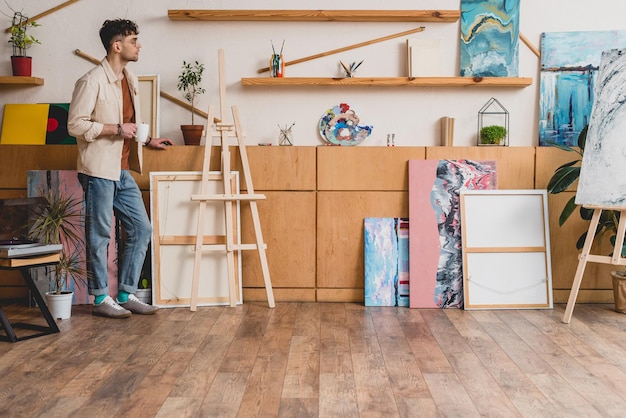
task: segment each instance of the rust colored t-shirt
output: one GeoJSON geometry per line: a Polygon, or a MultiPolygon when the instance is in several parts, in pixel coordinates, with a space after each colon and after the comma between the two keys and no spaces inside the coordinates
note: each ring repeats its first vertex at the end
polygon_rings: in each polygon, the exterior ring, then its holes
{"type": "MultiPolygon", "coordinates": [[[[123,108],[123,123],[134,123],[135,119],[133,101],[129,86],[125,76],[122,80],[123,108]]],[[[121,170],[128,170],[130,169],[128,161],[128,157],[130,152],[130,143],[131,139],[126,138],[124,141],[121,160],[121,170]]]]}

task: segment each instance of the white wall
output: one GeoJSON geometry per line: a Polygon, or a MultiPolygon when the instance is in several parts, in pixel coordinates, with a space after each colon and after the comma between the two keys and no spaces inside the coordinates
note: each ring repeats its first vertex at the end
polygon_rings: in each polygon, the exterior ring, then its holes
{"type": "MultiPolygon", "coordinates": [[[[42,26],[30,32],[44,43],[29,49],[33,59],[33,75],[45,79],[45,86],[24,88],[0,86],[0,120],[6,103],[69,102],[75,80],[94,65],[72,53],[76,48],[98,58],[105,56],[97,32],[105,19],[121,17],[134,20],[139,24],[142,47],[139,62],[128,65],[138,75],[159,74],[161,90],[182,99],[176,88],[177,77],[183,60],[198,60],[208,67],[203,85],[208,92],[200,98],[199,108],[206,111],[211,103],[219,110],[217,50],[221,48],[225,51],[227,105],[238,107],[248,144],[271,142],[277,145],[278,127],[294,123],[294,145],[323,145],[317,130],[317,122],[326,110],[341,102],[349,103],[365,125],[374,125],[373,135],[361,145],[386,145],[386,133],[396,133],[396,146],[439,145],[439,118],[446,115],[456,119],[454,144],[461,146],[475,145],[478,110],[492,97],[497,98],[510,112],[510,146],[537,146],[539,72],[539,59],[520,41],[520,76],[533,78],[533,86],[522,88],[309,87],[242,87],[239,81],[243,77],[257,77],[257,69],[267,66],[271,52],[270,39],[278,49],[285,38],[284,56],[287,61],[423,26],[427,29],[416,36],[442,39],[444,77],[458,75],[458,43],[460,23],[222,22],[175,22],[166,17],[169,9],[460,9],[460,0],[365,0],[340,3],[326,0],[279,0],[251,0],[191,0],[187,1],[121,0],[81,0],[39,20],[42,26]]],[[[625,29],[626,2],[615,0],[595,0],[592,4],[585,0],[522,0],[519,30],[539,49],[541,32],[625,29]]],[[[356,74],[374,77],[405,76],[404,38],[393,40],[286,67],[286,76],[334,77],[339,75],[338,59],[347,62],[366,60],[356,74]]],[[[160,99],[160,136],[170,137],[175,143],[183,143],[179,125],[190,123],[190,112],[165,99],[160,99]]],[[[64,0],[6,0],[9,6],[33,16],[59,5],[64,0]]],[[[2,41],[0,48],[0,75],[10,75],[10,44],[2,41]]],[[[9,27],[11,12],[3,1],[0,5],[1,29],[9,27]]],[[[222,120],[231,121],[230,114],[222,120]]]]}

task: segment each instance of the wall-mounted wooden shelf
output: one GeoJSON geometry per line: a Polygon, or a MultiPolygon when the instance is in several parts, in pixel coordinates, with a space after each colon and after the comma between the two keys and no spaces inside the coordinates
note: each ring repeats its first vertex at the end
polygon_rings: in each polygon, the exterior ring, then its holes
{"type": "Polygon", "coordinates": [[[44,78],[33,77],[13,76],[0,76],[0,85],[33,85],[31,86],[40,85],[44,85],[44,78]]]}
{"type": "Polygon", "coordinates": [[[303,21],[311,22],[326,21],[349,22],[456,22],[460,17],[460,10],[168,10],[168,19],[183,21],[303,21]]]}
{"type": "Polygon", "coordinates": [[[468,86],[487,87],[515,87],[522,88],[532,85],[532,78],[528,77],[517,77],[513,78],[497,77],[484,77],[480,78],[462,77],[418,77],[414,78],[402,77],[373,77],[337,78],[305,77],[286,77],[282,78],[260,77],[255,78],[242,78],[240,83],[244,86],[334,86],[382,86],[437,87],[464,87],[468,86]]]}

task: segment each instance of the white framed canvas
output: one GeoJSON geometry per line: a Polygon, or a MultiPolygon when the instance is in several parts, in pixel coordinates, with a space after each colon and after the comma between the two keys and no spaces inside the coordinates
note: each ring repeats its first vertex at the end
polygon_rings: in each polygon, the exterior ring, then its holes
{"type": "MultiPolygon", "coordinates": [[[[153,296],[153,304],[163,307],[189,307],[191,303],[191,293],[195,260],[195,247],[197,226],[200,202],[191,200],[191,196],[201,193],[202,172],[151,172],[150,180],[151,219],[153,228],[152,250],[153,296]]],[[[198,284],[198,306],[229,305],[230,301],[229,296],[227,251],[203,251],[198,284]]],[[[224,244],[226,240],[224,202],[220,201],[207,201],[206,205],[203,244],[224,244]]],[[[239,251],[234,251],[235,262],[236,298],[237,304],[242,304],[241,265],[241,255],[239,251]]],[[[221,172],[209,172],[208,194],[224,194],[221,172]]],[[[236,243],[241,243],[240,218],[240,207],[238,202],[233,204],[233,228],[236,243]]],[[[239,194],[239,175],[234,172],[229,191],[233,194],[239,194]]]]}
{"type": "Polygon", "coordinates": [[[463,263],[464,309],[548,309],[553,307],[548,215],[546,190],[461,190],[460,197],[463,263]]]}

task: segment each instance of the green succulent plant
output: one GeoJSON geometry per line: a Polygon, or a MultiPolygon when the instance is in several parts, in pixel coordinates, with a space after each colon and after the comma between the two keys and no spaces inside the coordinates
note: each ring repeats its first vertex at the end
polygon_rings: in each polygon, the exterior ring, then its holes
{"type": "Polygon", "coordinates": [[[479,132],[481,144],[490,144],[494,145],[499,144],[501,140],[505,138],[507,134],[507,131],[505,127],[497,125],[489,125],[481,128],[480,133],[479,132]]]}

